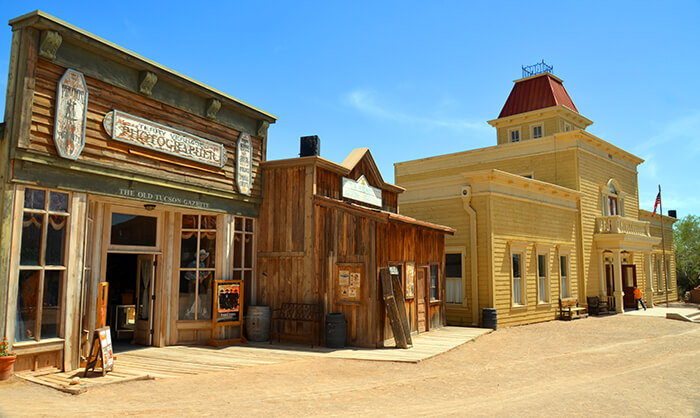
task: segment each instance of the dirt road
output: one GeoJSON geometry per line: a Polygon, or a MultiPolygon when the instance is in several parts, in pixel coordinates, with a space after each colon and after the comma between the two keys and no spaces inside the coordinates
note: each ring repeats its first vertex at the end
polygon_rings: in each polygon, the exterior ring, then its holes
{"type": "Polygon", "coordinates": [[[5,416],[50,415],[95,416],[145,415],[322,416],[358,415],[365,416],[409,415],[432,416],[454,415],[483,416],[700,416],[700,325],[658,318],[619,315],[566,322],[558,321],[499,330],[435,358],[416,364],[406,364],[348,360],[308,358],[278,364],[243,368],[232,372],[213,373],[184,378],[133,382],[96,388],[76,397],[30,383],[0,384],[0,415],[5,416]]]}

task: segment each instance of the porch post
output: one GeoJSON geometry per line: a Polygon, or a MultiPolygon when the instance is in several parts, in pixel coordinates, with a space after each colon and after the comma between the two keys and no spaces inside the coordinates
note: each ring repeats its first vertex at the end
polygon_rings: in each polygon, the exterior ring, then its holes
{"type": "Polygon", "coordinates": [[[599,284],[600,288],[599,291],[600,299],[606,301],[607,299],[607,290],[605,272],[605,262],[602,249],[598,249],[598,254],[599,276],[599,284]]]}
{"type": "Polygon", "coordinates": [[[613,251],[614,269],[614,281],[615,285],[614,294],[616,306],[616,313],[624,313],[624,303],[623,298],[624,294],[622,290],[623,286],[622,280],[621,257],[621,250],[617,249],[613,251]]]}
{"type": "Polygon", "coordinates": [[[654,306],[653,297],[654,299],[653,274],[653,261],[652,252],[647,253],[648,261],[645,266],[647,283],[646,284],[646,292],[645,292],[647,299],[646,303],[649,308],[653,308],[654,306]]]}

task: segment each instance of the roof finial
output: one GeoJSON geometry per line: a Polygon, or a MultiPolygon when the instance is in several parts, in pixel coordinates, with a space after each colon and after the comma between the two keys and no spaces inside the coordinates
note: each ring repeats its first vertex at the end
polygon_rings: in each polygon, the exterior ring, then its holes
{"type": "Polygon", "coordinates": [[[553,66],[548,65],[542,60],[541,62],[533,65],[527,66],[521,66],[522,70],[522,78],[524,78],[532,76],[543,73],[548,72],[553,74],[553,66]]]}

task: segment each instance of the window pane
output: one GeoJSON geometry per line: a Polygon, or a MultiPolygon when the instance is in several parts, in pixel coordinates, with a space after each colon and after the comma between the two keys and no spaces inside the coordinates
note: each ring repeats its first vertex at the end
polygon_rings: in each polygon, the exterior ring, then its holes
{"type": "Polygon", "coordinates": [[[197,227],[197,215],[183,215],[182,220],[182,228],[185,229],[196,229],[197,227]]]}
{"type": "Polygon", "coordinates": [[[49,210],[57,212],[67,212],[68,208],[68,193],[50,192],[50,197],[49,210]]]}
{"type": "Polygon", "coordinates": [[[567,298],[569,297],[568,292],[568,281],[566,277],[562,277],[561,280],[561,297],[563,298],[567,298]]]}
{"type": "Polygon", "coordinates": [[[25,190],[25,196],[24,207],[32,209],[45,209],[45,191],[41,190],[29,189],[29,188],[25,190]]]}
{"type": "Polygon", "coordinates": [[[516,278],[520,278],[521,276],[520,255],[521,254],[513,254],[512,257],[513,277],[516,278]]]}
{"type": "Polygon", "coordinates": [[[196,278],[197,276],[196,271],[181,271],[180,275],[179,310],[179,314],[178,318],[181,320],[195,320],[196,304],[196,300],[195,296],[197,282],[196,278]]]}
{"type": "Polygon", "coordinates": [[[244,218],[236,217],[235,220],[235,231],[243,231],[244,218]]]}
{"type": "Polygon", "coordinates": [[[47,234],[45,256],[45,265],[65,265],[64,260],[64,247],[68,217],[59,215],[49,215],[49,224],[47,230],[47,234]]]}
{"type": "Polygon", "coordinates": [[[521,282],[520,279],[515,279],[517,280],[513,280],[513,300],[514,304],[520,304],[522,303],[521,298],[521,285],[520,287],[521,282]]]}
{"type": "Polygon", "coordinates": [[[59,326],[61,318],[61,307],[62,303],[61,299],[62,281],[62,272],[49,270],[45,271],[43,301],[41,327],[41,339],[54,338],[59,336],[59,326]]]}
{"type": "Polygon", "coordinates": [[[546,277],[547,268],[546,257],[545,255],[538,255],[538,277],[543,278],[541,277],[546,277]]]}
{"type": "Polygon", "coordinates": [[[243,252],[242,254],[243,247],[243,234],[239,233],[235,233],[234,238],[234,260],[233,268],[243,268],[243,252]]]}
{"type": "Polygon", "coordinates": [[[242,280],[243,278],[243,274],[242,270],[234,270],[233,273],[233,280],[242,280]]]}
{"type": "Polygon", "coordinates": [[[253,219],[245,219],[245,231],[248,232],[253,232],[253,219]]]}
{"type": "Polygon", "coordinates": [[[560,272],[562,277],[566,277],[568,274],[568,261],[566,256],[560,256],[560,272]]]}
{"type": "Polygon", "coordinates": [[[462,258],[461,253],[451,253],[446,255],[445,261],[446,277],[453,277],[462,278],[462,258]]]}
{"type": "Polygon", "coordinates": [[[116,213],[112,213],[111,243],[117,245],[155,246],[156,240],[157,218],[148,216],[126,214],[116,213]]]}
{"type": "Polygon", "coordinates": [[[195,255],[197,252],[197,233],[193,231],[183,231],[181,237],[181,254],[180,258],[181,262],[181,267],[197,267],[196,259],[195,255]]]}
{"type": "Polygon", "coordinates": [[[460,303],[462,302],[461,298],[462,294],[462,283],[461,279],[448,278],[446,281],[446,303],[460,303]]]}
{"type": "Polygon", "coordinates": [[[538,291],[539,301],[541,302],[545,302],[548,300],[547,293],[546,283],[546,279],[542,278],[538,278],[538,287],[539,285],[538,291]]]}
{"type": "Polygon", "coordinates": [[[206,216],[201,216],[201,228],[204,229],[216,229],[216,216],[212,216],[204,215],[206,216]]]}
{"type": "Polygon", "coordinates": [[[202,277],[198,285],[198,306],[197,319],[202,320],[211,319],[212,311],[212,278],[215,272],[211,271],[200,272],[200,277],[202,277]]]}
{"type": "Polygon", "coordinates": [[[44,217],[42,214],[25,213],[23,217],[23,223],[21,244],[20,265],[31,266],[39,266],[39,255],[41,248],[42,229],[44,217]]]}
{"type": "Polygon", "coordinates": [[[438,267],[431,264],[430,269],[430,284],[431,290],[430,296],[433,301],[439,299],[438,284],[438,267]]]}
{"type": "Polygon", "coordinates": [[[200,240],[200,249],[199,253],[200,257],[200,267],[206,267],[211,268],[215,267],[215,263],[216,239],[216,234],[212,232],[202,232],[200,240]]]}
{"type": "Polygon", "coordinates": [[[244,268],[252,268],[253,258],[253,236],[248,234],[247,233],[244,237],[245,250],[244,257],[245,263],[244,268]]]}
{"type": "Polygon", "coordinates": [[[38,302],[40,271],[32,270],[23,270],[19,272],[18,288],[17,311],[17,320],[15,334],[15,341],[27,341],[35,339],[36,333],[38,302]]]}

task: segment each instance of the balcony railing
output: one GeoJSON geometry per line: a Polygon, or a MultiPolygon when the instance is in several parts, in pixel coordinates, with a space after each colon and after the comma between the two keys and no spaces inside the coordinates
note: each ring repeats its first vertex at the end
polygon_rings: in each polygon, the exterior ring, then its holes
{"type": "Polygon", "coordinates": [[[604,216],[596,218],[596,233],[605,233],[626,234],[639,236],[650,237],[649,222],[645,221],[641,221],[615,215],[617,216],[604,216]]]}

